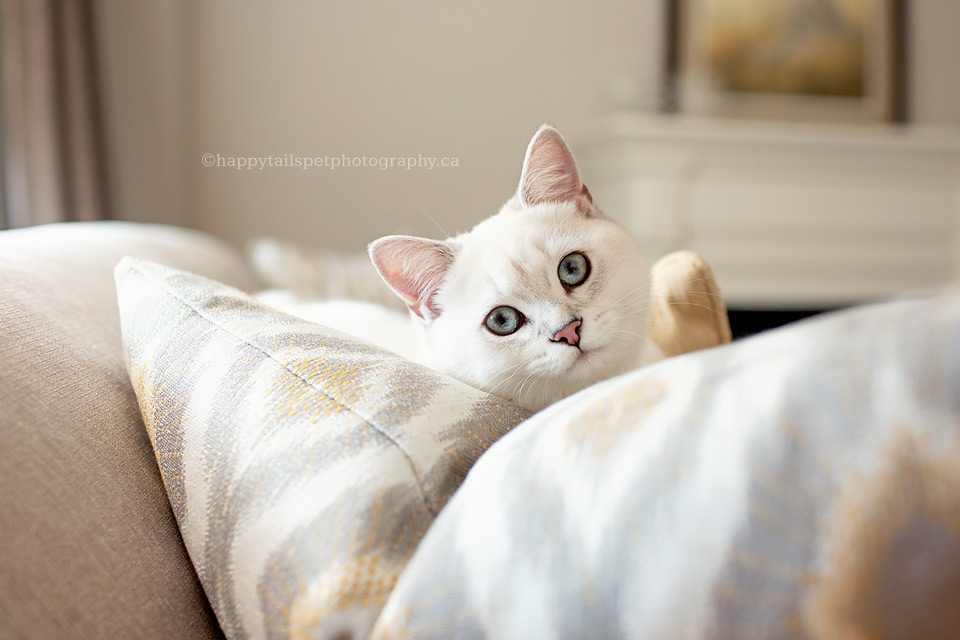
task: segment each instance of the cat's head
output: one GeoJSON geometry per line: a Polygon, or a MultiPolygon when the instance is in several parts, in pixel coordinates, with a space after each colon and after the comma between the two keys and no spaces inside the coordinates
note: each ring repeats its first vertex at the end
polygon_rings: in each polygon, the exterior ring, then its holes
{"type": "Polygon", "coordinates": [[[469,232],[444,241],[404,236],[383,237],[370,245],[371,258],[384,279],[407,304],[423,332],[423,343],[434,367],[465,382],[535,410],[608,377],[638,366],[646,340],[649,311],[649,266],[631,234],[598,211],[577,170],[574,158],[559,132],[545,124],[528,145],[517,193],[499,212],[469,232]]]}

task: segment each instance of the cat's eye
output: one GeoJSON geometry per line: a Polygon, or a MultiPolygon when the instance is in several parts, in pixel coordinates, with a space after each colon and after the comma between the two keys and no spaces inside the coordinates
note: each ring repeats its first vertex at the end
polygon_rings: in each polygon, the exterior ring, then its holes
{"type": "Polygon", "coordinates": [[[485,320],[485,325],[488,330],[497,335],[502,336],[510,335],[518,330],[522,325],[524,321],[524,316],[517,310],[509,306],[499,306],[490,311],[485,320]]]}
{"type": "Polygon", "coordinates": [[[561,261],[558,267],[558,276],[562,284],[569,289],[580,285],[586,280],[590,273],[590,264],[587,258],[584,254],[578,252],[574,252],[565,256],[561,261]]]}

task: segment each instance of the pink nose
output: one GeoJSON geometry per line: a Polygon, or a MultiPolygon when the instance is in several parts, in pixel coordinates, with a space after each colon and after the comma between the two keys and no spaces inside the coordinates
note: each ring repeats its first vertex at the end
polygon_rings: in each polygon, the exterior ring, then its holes
{"type": "Polygon", "coordinates": [[[553,341],[559,342],[564,340],[570,345],[574,346],[578,345],[580,339],[579,330],[581,324],[581,320],[573,320],[563,328],[555,333],[551,339],[553,341]]]}

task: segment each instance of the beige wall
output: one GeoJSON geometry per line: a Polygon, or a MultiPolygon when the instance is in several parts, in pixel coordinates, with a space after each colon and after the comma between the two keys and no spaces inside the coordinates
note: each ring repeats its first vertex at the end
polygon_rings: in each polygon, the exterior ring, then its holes
{"type": "Polygon", "coordinates": [[[110,187],[116,217],[134,221],[188,224],[191,207],[189,181],[193,167],[186,156],[194,98],[186,72],[189,62],[186,54],[191,40],[184,0],[153,2],[141,0],[97,0],[97,42],[99,50],[103,104],[107,122],[106,131],[110,187]]]}
{"type": "MultiPolygon", "coordinates": [[[[357,248],[382,233],[442,234],[421,208],[451,235],[495,211],[514,189],[526,141],[542,120],[570,130],[616,106],[655,104],[662,43],[661,0],[609,0],[587,4],[578,0],[530,4],[497,0],[468,6],[436,0],[415,3],[373,2],[341,3],[313,2],[99,0],[107,109],[112,118],[110,146],[117,209],[125,219],[173,222],[207,229],[236,242],[264,233],[324,246],[357,248]],[[335,170],[276,168],[249,172],[201,165],[205,152],[225,156],[457,156],[459,168],[424,170],[357,168],[335,170]]],[[[920,122],[960,125],[960,40],[960,2],[914,2],[911,67],[912,114],[920,122]]]]}
{"type": "Polygon", "coordinates": [[[909,68],[908,86],[911,116],[918,121],[939,124],[960,125],[960,3],[956,0],[926,0],[914,1],[906,0],[910,11],[908,40],[909,50],[908,60],[909,68]]]}

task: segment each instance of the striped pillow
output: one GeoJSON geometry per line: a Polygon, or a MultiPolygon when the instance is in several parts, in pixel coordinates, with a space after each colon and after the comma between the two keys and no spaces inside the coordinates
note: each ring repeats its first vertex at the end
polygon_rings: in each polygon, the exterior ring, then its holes
{"type": "Polygon", "coordinates": [[[183,539],[224,632],[231,638],[296,637],[366,637],[393,586],[424,533],[482,452],[527,415],[522,408],[318,325],[275,312],[236,290],[191,274],[128,258],[117,266],[116,277],[126,357],[129,373],[183,539]]]}

